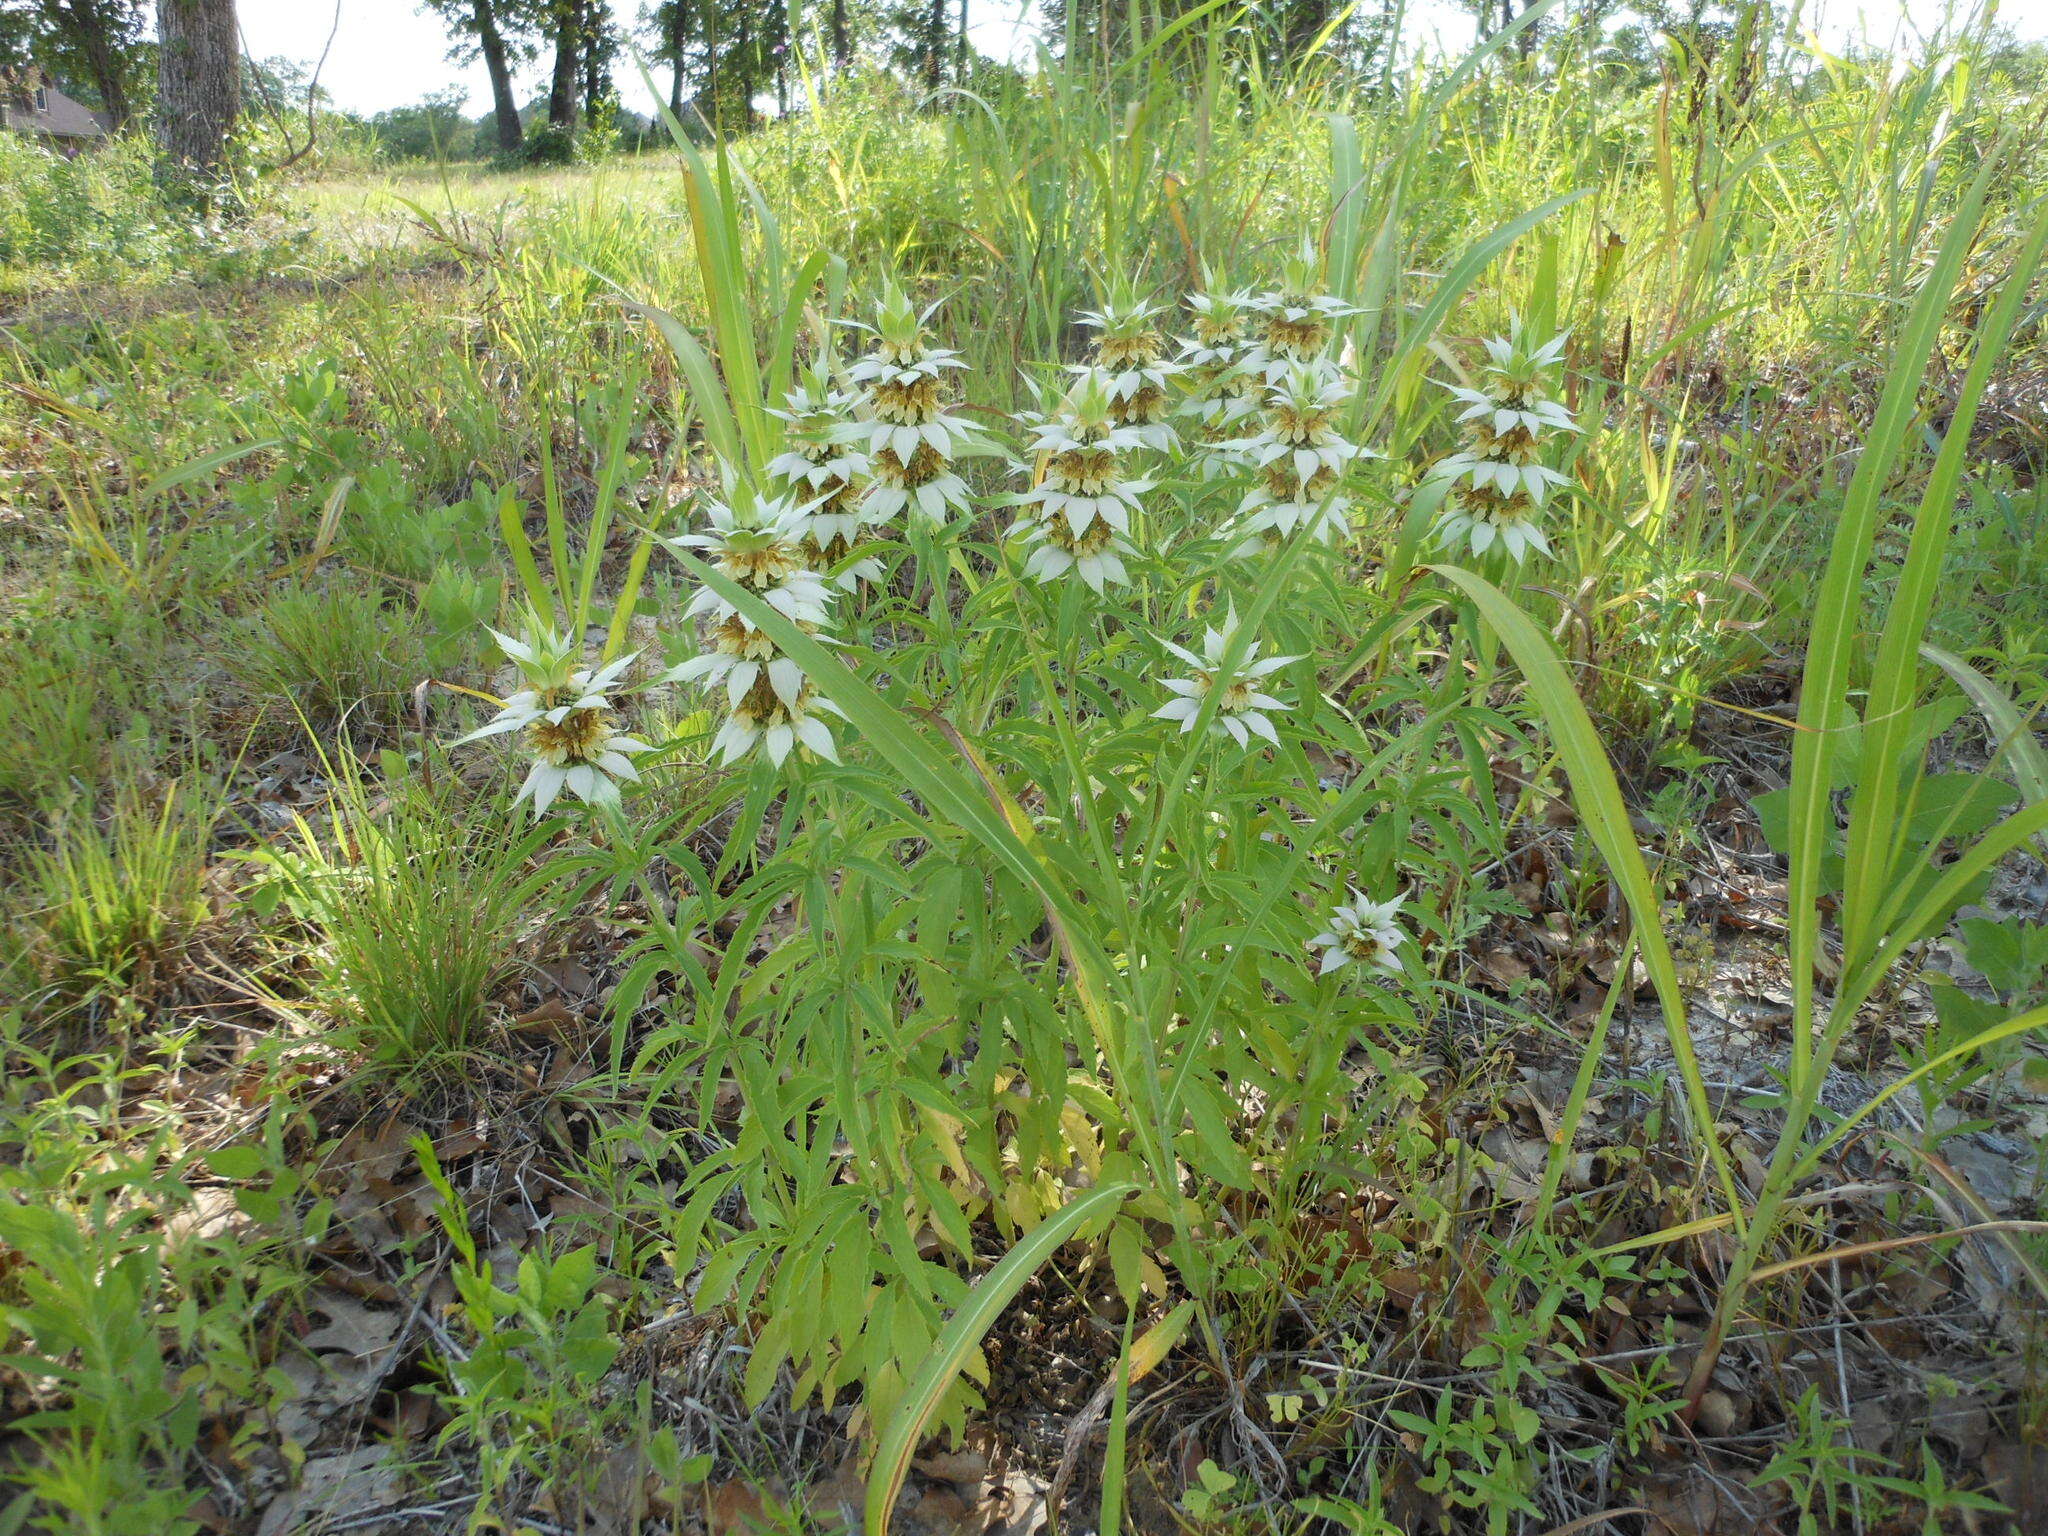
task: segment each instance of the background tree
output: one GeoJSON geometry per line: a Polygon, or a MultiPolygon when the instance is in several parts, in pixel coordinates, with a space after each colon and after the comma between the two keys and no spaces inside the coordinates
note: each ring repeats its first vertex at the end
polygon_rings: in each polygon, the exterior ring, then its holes
{"type": "Polygon", "coordinates": [[[369,126],[376,131],[379,152],[387,158],[429,160],[464,158],[478,151],[478,130],[464,114],[467,93],[458,85],[430,94],[417,104],[381,111],[368,119],[369,126]]]}
{"type": "Polygon", "coordinates": [[[895,63],[928,92],[946,84],[949,60],[957,60],[957,40],[965,34],[965,0],[907,0],[894,15],[897,44],[894,50],[895,63]],[[961,31],[956,35],[955,25],[956,13],[961,31]]]}
{"type": "Polygon", "coordinates": [[[844,72],[852,65],[853,52],[848,12],[848,0],[830,0],[829,19],[829,32],[832,64],[835,71],[844,72]]]}
{"type": "Polygon", "coordinates": [[[32,61],[67,90],[106,113],[115,131],[124,130],[134,118],[137,102],[136,79],[145,62],[143,0],[0,0],[0,64],[17,68],[32,61]]]}
{"type": "Polygon", "coordinates": [[[235,0],[158,0],[159,52],[155,123],[159,178],[167,185],[202,190],[218,182],[226,169],[229,138],[240,112],[241,76],[235,0]]]}
{"type": "Polygon", "coordinates": [[[583,118],[589,126],[617,119],[617,95],[612,69],[622,42],[612,23],[608,6],[601,0],[583,0],[583,13],[579,20],[580,71],[583,118]]]}
{"type": "MultiPolygon", "coordinates": [[[[1220,7],[1211,13],[1213,20],[1232,24],[1232,43],[1256,59],[1270,76],[1300,66],[1327,31],[1321,54],[1337,66],[1361,74],[1382,57],[1393,28],[1395,0],[1362,0],[1353,6],[1342,0],[1268,0],[1238,10],[1220,7]]],[[[1047,0],[1044,10],[1049,47],[1064,57],[1091,58],[1107,67],[1129,56],[1133,12],[1128,0],[1047,0]]],[[[1141,0],[1138,10],[1139,24],[1154,33],[1201,7],[1203,0],[1141,0]]],[[[1182,36],[1177,50],[1184,52],[1203,46],[1207,23],[1198,23],[1182,36]]],[[[1513,0],[1465,0],[1468,5],[1496,6],[1513,0]]]]}
{"type": "Polygon", "coordinates": [[[721,134],[743,132],[755,123],[755,98],[772,90],[786,111],[788,100],[788,8],[778,0],[762,6],[755,0],[663,0],[642,13],[653,29],[658,57],[671,66],[670,105],[681,114],[687,85],[705,119],[721,134]]]}
{"type": "Polygon", "coordinates": [[[548,123],[551,128],[573,133],[602,104],[614,97],[609,66],[619,47],[605,0],[543,0],[537,19],[542,36],[553,52],[548,97],[548,123]]]}
{"type": "Polygon", "coordinates": [[[513,65],[528,62],[533,54],[531,31],[535,18],[530,0],[423,0],[424,8],[437,15],[456,37],[449,57],[462,64],[481,57],[490,78],[497,146],[502,153],[515,153],[523,146],[523,126],[512,77],[513,65]]]}
{"type": "Polygon", "coordinates": [[[547,117],[550,128],[571,132],[578,126],[578,82],[580,59],[582,0],[547,0],[540,18],[543,34],[553,49],[553,61],[550,73],[547,117]]]}
{"type": "Polygon", "coordinates": [[[663,0],[658,4],[643,8],[640,20],[652,30],[651,60],[668,66],[670,71],[669,106],[671,112],[680,116],[685,98],[685,84],[691,77],[692,61],[691,50],[697,35],[696,19],[700,8],[686,0],[663,0]]]}

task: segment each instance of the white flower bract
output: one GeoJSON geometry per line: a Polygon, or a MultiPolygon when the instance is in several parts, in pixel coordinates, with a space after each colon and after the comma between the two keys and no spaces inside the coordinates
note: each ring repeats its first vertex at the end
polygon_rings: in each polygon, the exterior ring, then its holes
{"type": "Polygon", "coordinates": [[[1258,657],[1259,641],[1249,642],[1242,660],[1233,670],[1225,664],[1239,622],[1233,607],[1221,628],[1207,628],[1199,655],[1171,642],[1162,642],[1167,650],[1194,671],[1191,678],[1166,680],[1164,686],[1175,696],[1153,712],[1154,717],[1178,722],[1182,735],[1193,730],[1206,702],[1215,695],[1215,707],[1208,726],[1211,732],[1245,746],[1254,734],[1277,746],[1280,738],[1267,712],[1291,709],[1291,705],[1261,690],[1264,679],[1301,656],[1258,657]]]}
{"type": "Polygon", "coordinates": [[[1518,318],[1507,337],[1492,337],[1483,344],[1488,358],[1477,386],[1445,385],[1462,409],[1456,414],[1468,446],[1439,460],[1428,473],[1445,485],[1436,533],[1441,547],[1465,546],[1476,557],[1498,547],[1519,565],[1533,552],[1552,553],[1539,519],[1551,489],[1568,484],[1568,476],[1540,461],[1546,433],[1580,431],[1569,409],[1546,392],[1547,374],[1563,360],[1567,337],[1562,334],[1532,346],[1518,318]]]}
{"type": "MultiPolygon", "coordinates": [[[[1123,558],[1137,553],[1129,541],[1130,521],[1153,482],[1123,477],[1122,454],[1147,442],[1143,427],[1119,422],[1106,371],[1085,369],[1054,411],[1038,419],[1026,419],[1030,445],[1043,472],[1037,484],[1010,500],[1025,510],[1010,532],[1034,546],[1024,565],[1025,577],[1043,583],[1073,573],[1099,595],[1107,585],[1125,585],[1131,580],[1123,558]]],[[[1028,474],[1032,466],[1018,462],[1012,468],[1028,474]]]]}
{"type": "Polygon", "coordinates": [[[620,782],[639,779],[632,756],[652,749],[648,744],[619,732],[612,723],[613,710],[608,693],[638,657],[631,653],[596,668],[573,665],[575,647],[568,637],[537,627],[531,639],[519,639],[491,630],[503,650],[520,670],[528,686],[513,693],[489,722],[459,739],[454,746],[513,732],[523,732],[534,760],[513,804],[532,799],[536,816],[544,814],[563,791],[591,804],[618,804],[620,782]]]}
{"type": "MultiPolygon", "coordinates": [[[[721,694],[729,714],[712,745],[729,765],[759,747],[778,768],[799,744],[825,760],[838,761],[831,732],[819,715],[838,712],[817,693],[800,664],[735,603],[705,584],[685,608],[686,616],[706,620],[705,651],[668,670],[664,680],[697,685],[721,694]]],[[[694,551],[714,562],[722,573],[821,644],[832,642],[818,631],[829,619],[835,589],[814,566],[820,550],[849,541],[859,514],[798,506],[786,497],[758,496],[744,515],[727,503],[711,503],[707,513],[709,529],[670,540],[676,551],[694,551]]]]}
{"type": "Polygon", "coordinates": [[[1397,952],[1406,937],[1398,922],[1401,898],[1375,903],[1355,888],[1349,890],[1349,900],[1334,907],[1323,930],[1309,940],[1311,948],[1322,950],[1317,975],[1326,975],[1353,962],[1391,974],[1400,974],[1401,967],[1397,952]]]}
{"type": "Polygon", "coordinates": [[[862,512],[871,523],[889,523],[908,513],[941,525],[969,505],[970,491],[951,464],[962,453],[988,451],[972,423],[944,413],[941,386],[946,373],[966,366],[954,351],[929,345],[924,327],[935,305],[918,313],[893,286],[883,294],[873,326],[860,326],[876,338],[873,348],[849,367],[847,377],[863,388],[866,419],[857,424],[872,476],[862,502],[862,512]]]}

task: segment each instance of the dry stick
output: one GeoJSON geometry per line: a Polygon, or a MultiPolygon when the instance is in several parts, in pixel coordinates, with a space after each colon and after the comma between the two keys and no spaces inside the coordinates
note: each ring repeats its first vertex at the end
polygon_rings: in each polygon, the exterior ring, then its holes
{"type": "MultiPolygon", "coordinates": [[[[336,0],[334,16],[328,36],[307,85],[307,116],[308,138],[305,145],[293,151],[289,156],[271,169],[273,173],[289,168],[312,150],[317,144],[317,122],[316,99],[320,77],[338,31],[341,17],[341,0],[336,0]]],[[[238,26],[244,56],[251,64],[251,76],[259,93],[289,147],[291,142],[290,133],[260,71],[254,67],[255,62],[249,47],[245,31],[238,26]]]]}
{"type": "MultiPolygon", "coordinates": [[[[1849,1448],[1852,1453],[1857,1450],[1854,1416],[1851,1402],[1843,1337],[1843,1314],[1846,1309],[1841,1288],[1839,1256],[1829,1259],[1829,1285],[1832,1307],[1832,1342],[1836,1371],[1836,1380],[1849,1448]]],[[[1866,1528],[1863,1509],[1861,1479],[1850,1481],[1852,1516],[1857,1536],[1865,1536],[1866,1528]]]]}
{"type": "MultiPolygon", "coordinates": [[[[1915,1148],[1901,1141],[1907,1151],[1926,1163],[1950,1188],[1958,1199],[1984,1221],[1992,1220],[1992,1210],[1956,1168],[1932,1151],[1915,1148]]],[[[2007,1241],[2003,1245],[2039,1295],[2048,1301],[2048,1273],[2021,1245],[2007,1241]]]]}
{"type": "Polygon", "coordinates": [[[1591,1530],[1602,1523],[1630,1516],[1652,1514],[1646,1506],[1628,1506],[1622,1508],[1586,1515],[1550,1529],[1542,1536],[1572,1536],[1576,1533],[1591,1530]]]}
{"type": "Polygon", "coordinates": [[[2048,1232],[2048,1221],[2015,1219],[1984,1222],[1935,1232],[1861,1243],[1756,1268],[1751,1273],[1750,1280],[1758,1282],[1801,1269],[1849,1258],[1984,1233],[2048,1232]]]}

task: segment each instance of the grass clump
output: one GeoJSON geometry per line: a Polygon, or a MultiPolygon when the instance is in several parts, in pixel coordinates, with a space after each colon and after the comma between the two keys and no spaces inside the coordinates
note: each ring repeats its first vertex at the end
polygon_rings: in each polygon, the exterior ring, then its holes
{"type": "Polygon", "coordinates": [[[95,818],[89,802],[76,803],[53,819],[47,842],[27,850],[10,970],[28,983],[33,1007],[46,1017],[63,1018],[82,1012],[134,1022],[143,1003],[176,976],[178,951],[209,912],[205,883],[210,836],[219,809],[176,781],[156,792],[128,782],[118,789],[104,821],[95,818]]]}
{"type": "Polygon", "coordinates": [[[374,590],[338,584],[287,592],[270,600],[250,623],[245,644],[230,662],[262,710],[271,715],[289,712],[317,730],[368,743],[390,738],[410,714],[412,690],[427,677],[426,645],[416,613],[374,590]]]}
{"type": "Polygon", "coordinates": [[[491,1053],[493,995],[518,969],[518,939],[527,921],[528,865],[536,839],[485,834],[453,817],[446,805],[421,791],[402,791],[377,804],[362,789],[341,790],[327,810],[325,830],[302,818],[293,847],[262,853],[266,889],[258,910],[274,909],[280,898],[307,928],[317,999],[336,1022],[335,1044],[409,1086],[444,1080],[475,1068],[491,1053]]]}

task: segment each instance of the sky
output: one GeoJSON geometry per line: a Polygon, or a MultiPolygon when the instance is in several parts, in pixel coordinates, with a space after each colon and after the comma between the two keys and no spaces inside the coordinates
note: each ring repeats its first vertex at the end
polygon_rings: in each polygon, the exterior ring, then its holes
{"type": "MultiPolygon", "coordinates": [[[[340,108],[367,114],[416,102],[454,82],[469,89],[468,111],[479,114],[489,105],[488,82],[480,64],[460,68],[447,59],[448,36],[435,17],[420,14],[417,0],[239,0],[246,50],[259,59],[281,56],[309,64],[326,53],[320,79],[340,108]]],[[[1818,34],[1829,47],[1860,36],[1883,43],[1904,28],[1926,28],[1939,21],[1946,8],[1944,0],[1820,0],[1818,34]]],[[[970,33],[981,51],[999,57],[1028,57],[1036,0],[970,0],[970,33]]],[[[1450,0],[1411,0],[1411,15],[1420,35],[1435,34],[1455,48],[1472,41],[1473,17],[1450,0]]],[[[2000,0],[1999,18],[2025,38],[2048,39],[2048,0],[2000,0]]],[[[641,9],[641,0],[607,0],[621,21],[630,25],[641,9]]],[[[541,64],[522,72],[521,99],[542,82],[541,64]]],[[[635,107],[636,83],[626,71],[620,79],[622,100],[635,107]]]]}

